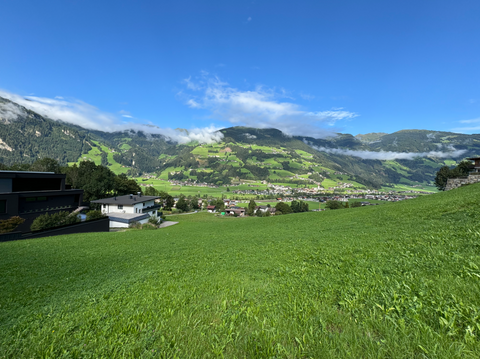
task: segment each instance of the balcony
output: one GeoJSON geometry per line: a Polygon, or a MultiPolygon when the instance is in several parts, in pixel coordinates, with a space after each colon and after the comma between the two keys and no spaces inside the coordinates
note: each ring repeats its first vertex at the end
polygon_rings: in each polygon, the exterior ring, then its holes
{"type": "Polygon", "coordinates": [[[143,208],[142,211],[142,213],[148,213],[148,212],[160,209],[162,206],[158,204],[155,205],[143,208]]]}

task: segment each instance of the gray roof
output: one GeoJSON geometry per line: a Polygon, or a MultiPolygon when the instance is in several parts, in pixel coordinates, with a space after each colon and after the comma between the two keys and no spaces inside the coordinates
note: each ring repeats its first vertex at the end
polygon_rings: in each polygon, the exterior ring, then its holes
{"type": "Polygon", "coordinates": [[[123,195],[125,196],[120,196],[102,199],[91,201],[92,203],[109,204],[131,205],[157,199],[162,197],[156,196],[143,196],[133,195],[131,198],[130,195],[123,195]]]}
{"type": "Polygon", "coordinates": [[[143,214],[125,213],[109,213],[107,214],[110,220],[113,221],[124,223],[129,223],[142,220],[151,217],[147,214],[143,214]]]}

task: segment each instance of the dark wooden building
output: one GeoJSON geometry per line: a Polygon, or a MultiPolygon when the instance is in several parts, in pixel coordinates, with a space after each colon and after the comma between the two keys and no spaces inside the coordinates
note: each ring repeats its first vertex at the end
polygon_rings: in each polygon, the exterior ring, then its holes
{"type": "Polygon", "coordinates": [[[476,173],[480,172],[480,157],[475,157],[471,158],[469,158],[467,159],[475,162],[471,168],[470,172],[476,172],[476,173]]]}

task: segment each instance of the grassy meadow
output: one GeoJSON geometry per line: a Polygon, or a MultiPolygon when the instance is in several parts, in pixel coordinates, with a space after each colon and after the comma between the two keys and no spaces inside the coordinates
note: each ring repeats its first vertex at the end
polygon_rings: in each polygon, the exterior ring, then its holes
{"type": "Polygon", "coordinates": [[[203,213],[173,217],[179,224],[162,229],[75,235],[0,243],[0,358],[359,358],[479,358],[480,351],[480,185],[472,185],[455,190],[401,202],[376,206],[262,218],[225,218],[203,213]]]}

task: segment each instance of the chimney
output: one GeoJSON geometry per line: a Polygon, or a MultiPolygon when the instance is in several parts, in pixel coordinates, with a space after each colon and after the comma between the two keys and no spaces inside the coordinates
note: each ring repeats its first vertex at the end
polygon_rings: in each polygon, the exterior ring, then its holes
{"type": "Polygon", "coordinates": [[[137,194],[140,198],[142,193],[141,192],[137,192],[137,194]]]}
{"type": "Polygon", "coordinates": [[[133,194],[128,195],[130,196],[130,199],[133,199],[133,194]]]}
{"type": "Polygon", "coordinates": [[[115,202],[116,200],[116,195],[114,198],[115,202]]]}

